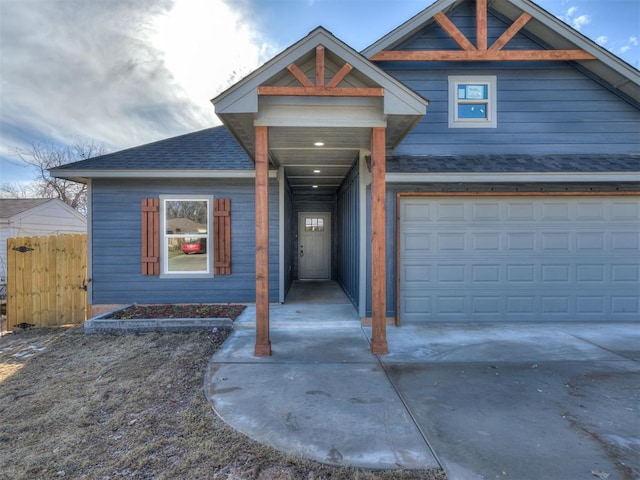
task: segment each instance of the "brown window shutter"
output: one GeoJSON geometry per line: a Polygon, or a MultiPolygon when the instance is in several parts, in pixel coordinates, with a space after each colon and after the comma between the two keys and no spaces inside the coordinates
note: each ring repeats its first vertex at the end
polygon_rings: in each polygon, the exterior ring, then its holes
{"type": "Polygon", "coordinates": [[[222,199],[216,198],[214,201],[214,275],[231,275],[231,199],[222,199]]]}
{"type": "Polygon", "coordinates": [[[159,198],[142,199],[142,222],[141,226],[142,236],[142,275],[160,275],[159,250],[160,239],[159,224],[159,198]]]}

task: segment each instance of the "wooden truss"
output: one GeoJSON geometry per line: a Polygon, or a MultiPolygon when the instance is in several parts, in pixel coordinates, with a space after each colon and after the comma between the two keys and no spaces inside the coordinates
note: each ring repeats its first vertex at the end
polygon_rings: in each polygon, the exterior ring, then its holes
{"type": "Polygon", "coordinates": [[[302,86],[258,86],[258,95],[271,96],[320,96],[343,97],[384,97],[384,89],[375,87],[360,87],[346,88],[338,86],[352,70],[353,66],[346,62],[325,85],[325,47],[319,44],[316,49],[315,85],[295,63],[290,64],[287,68],[290,73],[298,82],[302,86]]]}
{"type": "Polygon", "coordinates": [[[548,61],[595,60],[594,56],[583,50],[503,50],[504,46],[528,23],[532,16],[524,11],[513,23],[491,46],[487,47],[487,0],[476,0],[476,31],[477,45],[473,45],[468,39],[444,13],[439,12],[434,15],[434,19],[447,34],[454,40],[461,50],[427,51],[406,51],[394,50],[382,51],[371,57],[371,61],[515,61],[548,61]]]}

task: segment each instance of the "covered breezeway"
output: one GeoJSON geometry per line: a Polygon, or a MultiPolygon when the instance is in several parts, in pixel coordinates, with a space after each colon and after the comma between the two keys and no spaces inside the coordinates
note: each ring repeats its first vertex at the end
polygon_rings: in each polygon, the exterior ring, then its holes
{"type": "MultiPolygon", "coordinates": [[[[337,190],[354,166],[363,174],[359,181],[371,184],[371,278],[373,339],[370,350],[377,354],[386,353],[386,254],[385,203],[386,199],[385,166],[386,148],[396,146],[426,113],[427,101],[388,75],[322,28],[318,28],[237,84],[213,100],[218,115],[255,162],[256,174],[256,356],[271,355],[269,316],[269,196],[269,170],[278,169],[280,177],[280,203],[281,282],[280,289],[282,298],[287,287],[282,280],[288,275],[284,268],[284,257],[292,252],[284,252],[281,247],[287,243],[285,236],[291,234],[291,210],[285,211],[291,200],[292,192],[337,190]],[[366,158],[371,160],[370,172],[366,167],[366,158]]],[[[367,280],[361,244],[351,254],[357,255],[359,284],[363,286],[367,280]]],[[[363,222],[351,226],[359,229],[359,237],[363,243],[366,237],[363,222]]],[[[363,302],[367,291],[359,287],[357,303],[363,302]]]]}

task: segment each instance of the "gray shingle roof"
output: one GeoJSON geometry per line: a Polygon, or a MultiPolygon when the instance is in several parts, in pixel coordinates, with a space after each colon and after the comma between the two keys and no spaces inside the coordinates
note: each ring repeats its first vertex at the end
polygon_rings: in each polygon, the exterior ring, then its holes
{"type": "Polygon", "coordinates": [[[578,155],[559,154],[555,155],[476,155],[446,156],[422,156],[388,155],[387,160],[387,173],[453,173],[460,172],[483,173],[500,173],[565,172],[569,173],[588,172],[592,173],[603,172],[640,172],[640,155],[633,154],[619,155],[608,154],[602,155],[578,155]]]}
{"type": "Polygon", "coordinates": [[[218,170],[253,169],[254,164],[230,133],[225,126],[219,126],[170,138],[112,153],[93,158],[72,163],[56,168],[57,171],[70,170],[196,170],[204,169],[218,170]]]}
{"type": "Polygon", "coordinates": [[[0,218],[7,219],[30,209],[52,200],[48,198],[35,198],[33,199],[0,199],[0,218]]]}

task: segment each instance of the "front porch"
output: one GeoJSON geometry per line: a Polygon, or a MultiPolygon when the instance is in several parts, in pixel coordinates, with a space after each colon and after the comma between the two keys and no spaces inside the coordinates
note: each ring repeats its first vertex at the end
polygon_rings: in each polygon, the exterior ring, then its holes
{"type": "MultiPolygon", "coordinates": [[[[371,314],[373,330],[372,354],[385,354],[388,350],[386,339],[386,184],[385,179],[386,149],[397,145],[426,112],[427,101],[388,75],[324,29],[319,28],[212,101],[218,115],[255,162],[256,266],[256,334],[255,355],[271,356],[269,316],[269,254],[270,196],[269,171],[278,170],[280,266],[280,301],[282,301],[292,279],[305,278],[292,270],[291,255],[304,256],[292,219],[298,206],[295,197],[305,193],[311,197],[323,194],[339,196],[352,172],[357,182],[353,190],[357,196],[338,214],[342,229],[334,241],[344,248],[352,263],[348,289],[352,302],[359,306],[360,316],[368,294],[371,299],[371,314]],[[356,236],[357,243],[346,245],[346,239],[356,236]]],[[[345,267],[345,263],[338,262],[336,268],[345,267]]],[[[332,273],[328,279],[338,278],[332,273]]]]}

